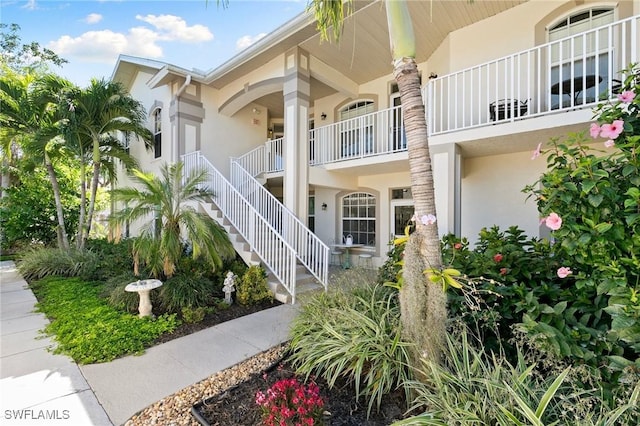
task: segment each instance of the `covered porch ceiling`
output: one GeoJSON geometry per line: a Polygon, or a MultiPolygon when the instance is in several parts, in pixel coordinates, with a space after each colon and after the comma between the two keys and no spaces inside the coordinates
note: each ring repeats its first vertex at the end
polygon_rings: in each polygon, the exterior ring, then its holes
{"type": "MultiPolygon", "coordinates": [[[[215,87],[222,87],[244,73],[254,70],[270,59],[298,45],[313,56],[358,84],[362,84],[389,74],[393,71],[385,7],[382,0],[354,0],[354,13],[345,20],[340,42],[321,41],[313,20],[308,16],[301,15],[270,34],[247,51],[239,55],[210,74],[209,83],[215,87]]],[[[476,0],[472,2],[465,0],[417,0],[408,2],[416,38],[417,63],[426,61],[451,32],[500,13],[529,0],[476,0]]],[[[283,103],[281,94],[274,93],[255,101],[272,111],[282,111],[283,103]]],[[[312,78],[311,85],[311,101],[337,92],[332,88],[312,78]]]]}

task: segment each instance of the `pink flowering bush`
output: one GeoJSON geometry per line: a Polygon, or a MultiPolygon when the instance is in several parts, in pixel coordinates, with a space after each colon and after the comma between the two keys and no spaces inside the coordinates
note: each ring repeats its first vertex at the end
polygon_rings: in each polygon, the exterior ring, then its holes
{"type": "Polygon", "coordinates": [[[539,181],[525,189],[537,200],[539,210],[547,227],[552,230],[554,267],[561,288],[569,290],[560,293],[553,311],[562,321],[543,322],[544,311],[531,310],[523,319],[523,327],[532,335],[540,336],[554,352],[598,369],[605,365],[609,368],[600,370],[613,381],[624,371],[640,371],[640,243],[640,85],[638,80],[639,68],[629,70],[620,94],[610,101],[600,104],[596,109],[597,122],[591,124],[588,130],[590,138],[585,134],[572,135],[563,141],[552,140],[547,155],[548,168],[539,181]],[[604,146],[606,150],[590,148],[594,139],[606,139],[604,146]]]}
{"type": "Polygon", "coordinates": [[[306,384],[300,383],[296,377],[286,379],[282,379],[275,383],[267,390],[266,394],[260,391],[256,395],[256,403],[261,407],[263,414],[263,423],[267,426],[302,426],[323,425],[322,417],[324,402],[319,393],[319,387],[313,382],[306,384]]]}

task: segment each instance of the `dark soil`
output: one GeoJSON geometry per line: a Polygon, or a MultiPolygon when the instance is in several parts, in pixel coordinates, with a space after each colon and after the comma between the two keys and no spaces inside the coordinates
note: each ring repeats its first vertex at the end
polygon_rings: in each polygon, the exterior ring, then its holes
{"type": "MultiPolygon", "coordinates": [[[[204,425],[219,426],[261,426],[261,409],[255,401],[257,391],[266,392],[268,388],[278,380],[295,376],[294,372],[286,362],[282,362],[263,373],[253,375],[241,383],[216,396],[195,405],[192,411],[197,420],[204,425]]],[[[338,383],[330,390],[325,381],[320,379],[316,381],[320,389],[321,396],[325,402],[325,410],[324,424],[328,426],[387,426],[398,420],[402,419],[406,404],[403,391],[397,391],[384,397],[379,411],[374,408],[367,419],[367,407],[364,401],[356,402],[354,397],[355,391],[353,387],[344,383],[338,383]]]]}
{"type": "Polygon", "coordinates": [[[281,303],[274,300],[273,302],[267,301],[255,305],[245,306],[235,303],[224,309],[219,309],[212,313],[206,315],[202,321],[195,323],[186,323],[184,322],[171,333],[166,333],[156,339],[152,344],[155,345],[167,342],[222,323],[231,320],[263,310],[281,305],[281,303]]]}

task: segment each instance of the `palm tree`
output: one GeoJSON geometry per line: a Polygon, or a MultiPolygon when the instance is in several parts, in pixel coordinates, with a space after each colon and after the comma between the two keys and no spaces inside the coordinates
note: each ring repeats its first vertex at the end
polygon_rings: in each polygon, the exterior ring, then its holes
{"type": "Polygon", "coordinates": [[[112,191],[113,199],[124,204],[125,208],[111,215],[112,224],[121,225],[128,221],[146,220],[141,233],[134,245],[134,256],[139,260],[143,260],[150,268],[154,276],[158,277],[162,274],[170,278],[175,272],[177,263],[183,252],[182,229],[191,246],[193,258],[202,258],[211,266],[212,270],[222,267],[223,260],[232,258],[236,255],[225,230],[205,213],[196,211],[193,205],[202,202],[208,202],[213,195],[210,191],[201,189],[207,178],[207,171],[192,172],[190,176],[183,181],[183,164],[180,162],[173,165],[162,165],[161,177],[133,169],[132,178],[141,188],[120,188],[112,191]]]}
{"type": "MultiPolygon", "coordinates": [[[[111,81],[92,79],[88,88],[67,94],[69,104],[65,134],[68,140],[73,140],[84,167],[91,163],[93,168],[87,214],[82,211],[77,240],[77,248],[82,249],[89,234],[95,208],[96,197],[103,166],[115,158],[120,159],[127,168],[136,164],[116,138],[118,132],[139,137],[147,148],[151,148],[152,134],[145,126],[146,114],[143,104],[132,98],[120,83],[111,81]]],[[[87,183],[83,181],[81,191],[85,194],[87,183]]]]}
{"type": "MultiPolygon", "coordinates": [[[[406,0],[385,0],[393,63],[393,74],[399,88],[407,140],[412,193],[414,198],[416,217],[436,217],[433,175],[427,133],[427,128],[424,104],[421,95],[419,75],[415,57],[415,37],[406,0]]],[[[439,235],[435,221],[417,219],[415,231],[408,242],[405,257],[404,283],[400,293],[402,324],[405,337],[417,345],[415,354],[422,354],[438,360],[445,332],[446,310],[446,296],[439,285],[429,284],[423,272],[426,268],[438,270],[442,268],[439,235]]],[[[326,40],[339,39],[345,17],[352,13],[352,0],[311,0],[309,7],[314,13],[321,36],[326,40]]]]}
{"type": "Polygon", "coordinates": [[[59,247],[64,248],[69,248],[69,242],[65,226],[60,189],[52,160],[63,152],[64,140],[59,137],[60,133],[59,127],[60,119],[59,111],[56,107],[58,94],[72,87],[70,82],[52,74],[37,77],[33,74],[26,74],[22,75],[6,71],[0,78],[0,99],[2,103],[0,110],[0,123],[3,127],[2,136],[3,151],[7,153],[11,151],[10,145],[18,139],[21,143],[21,148],[32,161],[44,164],[48,173],[54,195],[58,225],[59,247]]]}

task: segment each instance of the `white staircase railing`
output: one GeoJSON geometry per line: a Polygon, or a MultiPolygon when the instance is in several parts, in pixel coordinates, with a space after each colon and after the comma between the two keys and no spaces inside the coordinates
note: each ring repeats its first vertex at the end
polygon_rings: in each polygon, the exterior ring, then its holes
{"type": "Polygon", "coordinates": [[[329,247],[318,238],[314,233],[248,172],[244,165],[251,168],[254,172],[258,172],[253,166],[260,162],[255,159],[259,148],[238,159],[231,159],[231,181],[235,188],[250,202],[260,215],[268,221],[270,225],[277,230],[288,244],[293,247],[299,260],[309,271],[326,289],[328,284],[329,247]]]}
{"type": "Polygon", "coordinates": [[[203,169],[208,172],[207,184],[214,195],[212,200],[232,225],[242,236],[267,267],[292,296],[292,303],[295,303],[296,285],[296,254],[294,249],[283,237],[251,204],[205,157],[198,152],[193,152],[182,156],[184,164],[184,172],[187,176],[191,171],[203,169]]]}

